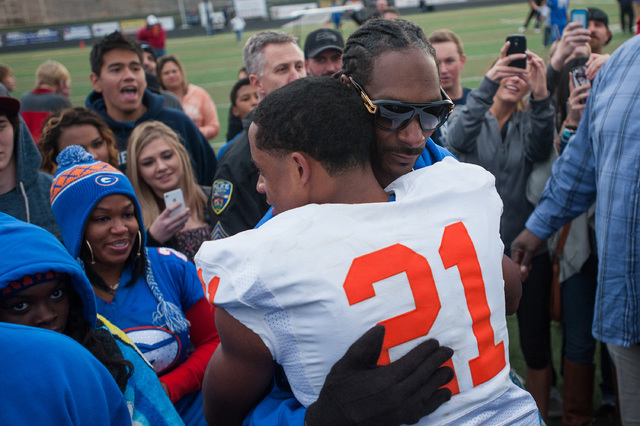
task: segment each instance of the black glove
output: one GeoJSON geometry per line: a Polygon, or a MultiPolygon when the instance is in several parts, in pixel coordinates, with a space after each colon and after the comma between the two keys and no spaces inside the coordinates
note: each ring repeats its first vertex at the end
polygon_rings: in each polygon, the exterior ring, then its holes
{"type": "Polygon", "coordinates": [[[454,376],[452,368],[441,366],[454,354],[450,348],[440,346],[434,338],[422,343],[401,358],[385,366],[378,366],[377,362],[381,351],[385,332],[384,326],[378,325],[368,331],[351,346],[346,353],[332,368],[316,401],[308,407],[305,418],[307,426],[377,425],[388,426],[417,423],[419,419],[433,412],[451,397],[451,391],[447,389],[439,389],[450,381],[454,376]]]}

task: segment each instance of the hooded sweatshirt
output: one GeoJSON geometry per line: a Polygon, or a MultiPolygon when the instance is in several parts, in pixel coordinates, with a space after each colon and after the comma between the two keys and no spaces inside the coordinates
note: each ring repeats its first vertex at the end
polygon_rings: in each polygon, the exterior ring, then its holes
{"type": "MultiPolygon", "coordinates": [[[[95,296],[92,288],[79,263],[74,260],[62,244],[41,228],[17,220],[5,214],[0,213],[0,244],[5,252],[5,261],[0,263],[0,292],[12,282],[20,280],[27,275],[34,275],[51,271],[67,274],[70,278],[70,283],[81,299],[83,316],[88,323],[97,327],[104,337],[113,335],[115,340],[111,340],[121,352],[123,357],[134,364],[134,372],[127,384],[124,394],[130,416],[136,425],[179,425],[184,424],[163,390],[155,372],[131,342],[121,336],[122,332],[97,316],[95,296]],[[109,331],[102,323],[109,325],[109,331]]],[[[79,374],[86,374],[85,370],[79,370],[79,374]]],[[[111,395],[116,400],[118,395],[111,395]]],[[[20,424],[10,422],[6,424],[20,424]]],[[[40,395],[44,401],[44,395],[40,395]]]]}
{"type": "Polygon", "coordinates": [[[38,328],[0,322],[0,345],[3,349],[0,358],[7,367],[2,372],[3,395],[0,401],[3,425],[47,425],[52,426],[85,425],[100,426],[131,425],[131,421],[125,400],[106,368],[88,351],[73,339],[56,332],[38,328]]]}
{"type": "Polygon", "coordinates": [[[49,197],[49,193],[52,181],[52,176],[40,171],[41,156],[25,123],[21,121],[18,139],[13,154],[16,160],[16,187],[4,194],[0,194],[0,211],[23,221],[37,225],[47,230],[61,240],[62,235],[52,212],[49,197]]]}
{"type": "Polygon", "coordinates": [[[147,109],[145,113],[134,122],[122,122],[113,120],[107,113],[106,105],[102,94],[94,91],[90,93],[85,102],[87,107],[94,110],[102,117],[113,132],[116,139],[117,147],[120,151],[119,162],[120,169],[124,171],[127,162],[126,153],[128,139],[135,126],[146,121],[155,120],[162,122],[176,132],[189,153],[196,178],[200,185],[211,186],[216,169],[217,162],[215,154],[208,142],[189,117],[181,111],[164,107],[164,98],[145,89],[142,102],[147,109]]]}

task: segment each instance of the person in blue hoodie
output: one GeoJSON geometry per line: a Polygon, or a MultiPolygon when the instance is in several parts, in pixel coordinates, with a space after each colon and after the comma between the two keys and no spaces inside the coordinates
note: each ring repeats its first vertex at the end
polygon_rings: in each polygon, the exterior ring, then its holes
{"type": "Polygon", "coordinates": [[[61,239],[61,233],[53,215],[49,200],[49,191],[52,180],[51,176],[38,170],[41,164],[41,156],[26,125],[19,116],[20,103],[17,99],[10,97],[0,97],[0,211],[16,218],[42,227],[61,239]]]}
{"type": "Polygon", "coordinates": [[[125,400],[104,366],[88,351],[72,339],[59,333],[37,328],[0,322],[0,345],[3,349],[0,356],[5,365],[0,376],[3,388],[0,409],[3,424],[20,425],[79,426],[83,425],[104,426],[124,426],[131,425],[131,421],[125,400]]]}
{"type": "MultiPolygon", "coordinates": [[[[94,393],[103,392],[108,400],[126,399],[126,419],[142,426],[183,424],[180,417],[165,394],[153,370],[130,340],[123,333],[97,314],[93,290],[81,267],[68,253],[64,246],[48,232],[39,227],[19,221],[0,212],[0,243],[5,250],[5,261],[0,266],[0,323],[12,323],[55,331],[70,337],[85,347],[111,374],[94,393]]],[[[93,405],[84,400],[83,395],[73,390],[77,405],[78,416],[93,405]]],[[[90,374],[86,370],[78,368],[76,374],[90,374]]],[[[41,355],[44,347],[37,351],[41,359],[48,358],[41,355]]],[[[45,375],[52,374],[57,377],[58,371],[48,371],[45,375]]],[[[28,424],[45,424],[40,422],[29,421],[28,424]]],[[[26,424],[23,422],[10,422],[7,424],[26,424]]],[[[92,421],[80,424],[97,424],[92,421]]],[[[69,381],[75,380],[72,374],[69,381]]],[[[120,422],[111,424],[128,424],[120,422]]]]}
{"type": "Polygon", "coordinates": [[[85,101],[86,106],[100,114],[115,135],[117,147],[120,151],[119,161],[121,171],[126,169],[126,151],[128,139],[135,126],[150,119],[163,122],[178,134],[190,155],[196,178],[199,184],[208,186],[212,184],[217,162],[215,154],[208,142],[189,117],[181,111],[164,107],[164,98],[147,90],[147,86],[143,64],[143,53],[140,45],[133,40],[116,31],[95,43],[92,48],[90,58],[92,72],[90,78],[93,89],[85,101]]]}

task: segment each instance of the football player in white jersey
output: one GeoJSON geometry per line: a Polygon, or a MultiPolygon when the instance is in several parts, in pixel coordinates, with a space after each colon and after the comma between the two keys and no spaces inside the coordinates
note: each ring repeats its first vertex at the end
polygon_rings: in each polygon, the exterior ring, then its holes
{"type": "MultiPolygon", "coordinates": [[[[373,137],[370,109],[389,108],[384,116],[373,115],[375,124],[397,126],[401,111],[391,106],[410,108],[411,118],[405,125],[432,130],[447,119],[441,107],[448,104],[438,89],[435,57],[413,50],[412,70],[429,83],[406,95],[404,102],[381,101],[373,105],[366,94],[329,79],[300,79],[270,94],[256,110],[249,134],[252,158],[260,170],[259,191],[264,192],[278,215],[262,227],[221,241],[206,243],[195,258],[210,301],[218,305],[216,320],[222,343],[210,362],[204,386],[205,414],[210,424],[240,424],[247,413],[268,388],[273,374],[273,359],[282,365],[296,396],[306,407],[316,400],[331,366],[358,336],[377,323],[385,324],[387,331],[379,364],[386,364],[428,337],[442,337],[454,350],[453,366],[457,375],[448,386],[455,396],[420,423],[482,422],[490,412],[497,423],[537,424],[539,418],[532,397],[509,381],[508,344],[501,263],[503,249],[498,230],[501,207],[492,176],[480,168],[446,159],[436,165],[406,175],[383,190],[369,164],[369,144],[373,137]],[[425,235],[415,232],[416,225],[424,227],[425,235]],[[423,190],[428,182],[434,185],[429,191],[423,190]]],[[[358,417],[367,424],[386,424],[385,419],[376,417],[376,407],[364,405],[358,417]]],[[[403,165],[405,153],[388,159],[403,165]]]]}

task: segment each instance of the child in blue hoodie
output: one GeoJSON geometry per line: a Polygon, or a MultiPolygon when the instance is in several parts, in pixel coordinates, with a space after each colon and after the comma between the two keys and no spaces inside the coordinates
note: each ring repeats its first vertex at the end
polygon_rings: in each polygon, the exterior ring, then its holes
{"type": "MultiPolygon", "coordinates": [[[[154,372],[131,342],[118,330],[105,320],[97,316],[95,298],[92,288],[81,267],[68,253],[64,246],[51,234],[39,227],[22,222],[0,213],[0,243],[5,251],[5,260],[0,267],[0,321],[52,330],[69,336],[84,346],[108,369],[124,396],[129,410],[131,420],[140,425],[180,425],[182,421],[164,392],[154,372]]],[[[81,398],[85,397],[74,393],[74,397],[81,398]]]]}

